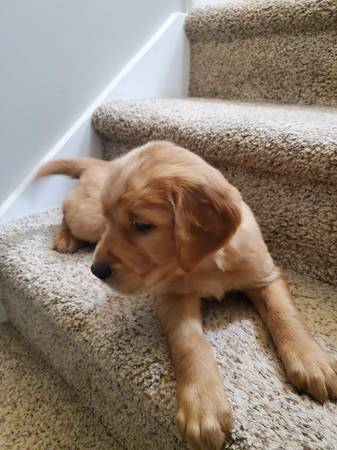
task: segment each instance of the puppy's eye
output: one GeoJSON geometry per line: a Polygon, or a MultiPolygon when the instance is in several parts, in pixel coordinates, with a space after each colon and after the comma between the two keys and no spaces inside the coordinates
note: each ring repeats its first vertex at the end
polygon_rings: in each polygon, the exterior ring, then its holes
{"type": "Polygon", "coordinates": [[[154,228],[154,225],[150,223],[135,219],[134,222],[134,226],[137,231],[141,233],[145,233],[150,231],[150,230],[154,228]]]}

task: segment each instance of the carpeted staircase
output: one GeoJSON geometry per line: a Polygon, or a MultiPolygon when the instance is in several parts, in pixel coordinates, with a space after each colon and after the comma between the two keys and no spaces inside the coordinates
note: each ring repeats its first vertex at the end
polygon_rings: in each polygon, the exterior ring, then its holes
{"type": "MultiPolygon", "coordinates": [[[[102,140],[103,157],[109,159],[151,139],[171,140],[192,150],[220,169],[231,182],[239,188],[257,216],[273,256],[287,271],[294,300],[305,322],[321,344],[337,357],[337,109],[337,2],[332,0],[231,0],[226,7],[193,11],[186,19],[186,31],[191,44],[190,97],[182,99],[150,99],[104,104],[94,113],[93,123],[102,140]]],[[[91,252],[85,249],[73,255],[61,255],[50,249],[61,212],[53,210],[6,224],[0,229],[0,266],[2,297],[11,320],[24,336],[41,351],[55,368],[88,404],[103,423],[117,438],[119,448],[142,450],[181,449],[186,447],[177,437],[174,424],[175,392],[174,372],[165,338],[155,318],[150,300],[146,297],[126,297],[113,292],[90,274],[91,252]]],[[[305,396],[299,396],[287,381],[270,339],[255,312],[245,298],[230,295],[220,304],[204,304],[205,332],[215,351],[226,389],[234,409],[235,428],[227,449],[335,449],[337,441],[337,405],[331,401],[322,406],[305,396]]]]}
{"type": "Polygon", "coordinates": [[[114,439],[98,421],[87,407],[77,396],[72,388],[66,384],[44,360],[19,334],[9,322],[0,324],[0,446],[1,450],[120,450],[114,439]]]}

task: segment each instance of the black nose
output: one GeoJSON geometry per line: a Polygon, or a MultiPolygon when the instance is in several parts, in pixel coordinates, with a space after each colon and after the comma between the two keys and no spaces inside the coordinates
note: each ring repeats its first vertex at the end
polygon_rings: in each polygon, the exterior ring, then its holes
{"type": "Polygon", "coordinates": [[[108,278],[111,276],[112,272],[112,271],[108,263],[102,262],[96,262],[92,264],[91,268],[91,272],[98,278],[103,280],[108,278]]]}

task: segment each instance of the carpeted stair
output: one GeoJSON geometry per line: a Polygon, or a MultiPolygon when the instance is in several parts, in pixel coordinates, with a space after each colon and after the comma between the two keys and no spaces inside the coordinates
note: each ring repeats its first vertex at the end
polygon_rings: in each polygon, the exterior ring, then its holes
{"type": "MultiPolygon", "coordinates": [[[[93,123],[102,140],[103,157],[109,159],[151,139],[167,139],[188,147],[222,170],[226,177],[238,187],[256,214],[273,255],[287,271],[294,299],[303,319],[322,345],[337,356],[337,109],[337,47],[336,43],[337,5],[334,0],[278,0],[252,1],[232,0],[225,7],[193,11],[186,20],[186,30],[191,43],[190,97],[183,99],[147,99],[102,105],[93,115],[93,123]]],[[[146,296],[135,298],[118,295],[89,273],[91,251],[83,250],[74,255],[60,255],[50,249],[60,217],[60,211],[52,211],[8,223],[0,228],[0,275],[2,297],[11,320],[24,336],[45,355],[48,360],[93,410],[106,427],[112,431],[119,448],[142,450],[181,449],[186,447],[177,439],[174,423],[175,393],[174,371],[164,336],[154,316],[151,302],[146,296]]],[[[234,409],[235,429],[227,449],[301,449],[334,450],[337,440],[337,404],[329,402],[323,407],[305,396],[299,396],[287,381],[270,339],[255,312],[246,300],[237,295],[227,297],[222,304],[204,304],[205,331],[215,350],[225,386],[234,409]]]]}
{"type": "Polygon", "coordinates": [[[292,104],[296,103],[337,106],[337,80],[336,76],[337,62],[337,9],[335,0],[228,0],[224,8],[198,9],[188,17],[186,23],[186,31],[191,43],[190,95],[202,97],[216,97],[226,99],[239,99],[243,101],[268,101],[292,104]]]}
{"type": "Polygon", "coordinates": [[[183,145],[199,154],[216,167],[220,168],[228,179],[239,188],[247,202],[255,212],[272,253],[279,261],[300,272],[331,282],[337,279],[337,110],[324,108],[260,104],[190,98],[182,99],[151,99],[105,104],[94,113],[93,122],[97,130],[104,140],[103,150],[105,158],[110,159],[118,152],[151,140],[166,139],[183,145]]]}
{"type": "Polygon", "coordinates": [[[0,324],[0,446],[1,450],[117,450],[121,450],[112,437],[74,393],[73,389],[66,384],[44,360],[41,355],[36,353],[9,322],[0,324]]]}
{"type": "MultiPolygon", "coordinates": [[[[175,390],[174,372],[165,338],[155,318],[151,302],[147,297],[132,298],[116,294],[89,273],[92,253],[85,249],[73,255],[60,255],[50,248],[60,217],[58,210],[19,220],[2,227],[0,245],[2,291],[10,318],[21,333],[35,346],[40,349],[51,364],[93,409],[106,427],[113,432],[117,447],[138,450],[180,449],[185,448],[176,437],[174,424],[175,390]]],[[[337,437],[337,404],[327,403],[324,407],[305,396],[300,397],[288,383],[267,332],[249,303],[244,299],[230,296],[220,304],[204,304],[205,333],[215,350],[226,389],[233,405],[236,428],[229,448],[243,450],[281,448],[286,441],[289,449],[332,449],[337,437]]],[[[321,344],[337,356],[337,328],[336,287],[293,273],[288,274],[293,295],[302,317],[321,344]]]]}

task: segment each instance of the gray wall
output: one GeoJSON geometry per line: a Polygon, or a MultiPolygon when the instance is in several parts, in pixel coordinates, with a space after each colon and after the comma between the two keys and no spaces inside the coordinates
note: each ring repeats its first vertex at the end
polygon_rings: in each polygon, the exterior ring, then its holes
{"type": "Polygon", "coordinates": [[[119,71],[172,13],[185,10],[185,0],[97,0],[56,0],[52,1],[40,0],[0,0],[0,205],[25,177],[45,154],[72,125],[119,71]]]}

